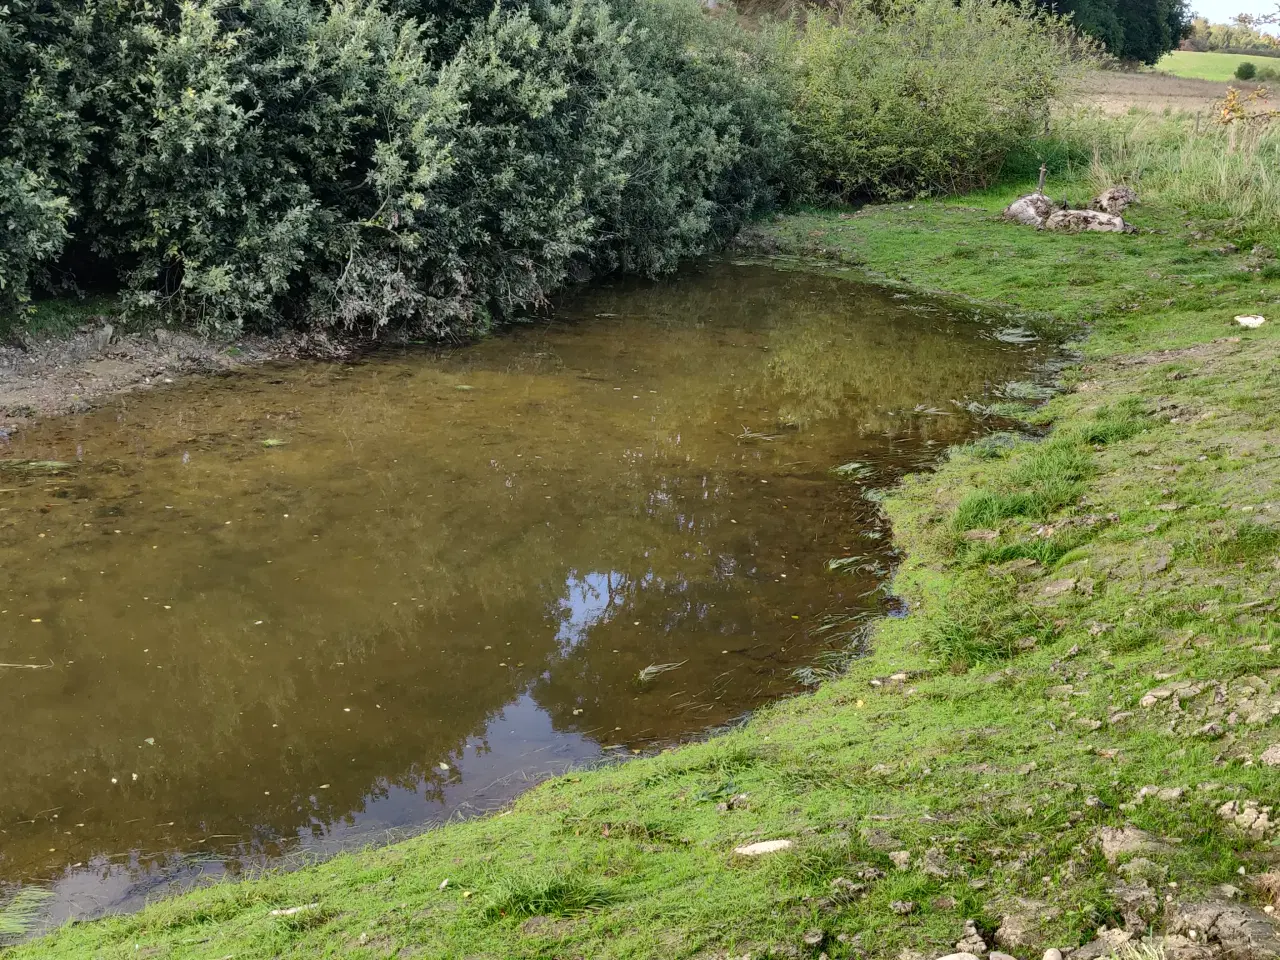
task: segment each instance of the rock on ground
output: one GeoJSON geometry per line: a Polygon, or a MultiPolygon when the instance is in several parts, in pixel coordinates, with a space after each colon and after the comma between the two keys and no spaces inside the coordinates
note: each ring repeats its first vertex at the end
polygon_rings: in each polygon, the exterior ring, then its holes
{"type": "Polygon", "coordinates": [[[1270,919],[1261,911],[1247,904],[1223,901],[1205,901],[1203,902],[1177,904],[1169,915],[1169,932],[1216,948],[1228,960],[1277,960],[1280,956],[1280,934],[1270,919]]]}
{"type": "Polygon", "coordinates": [[[1133,934],[1127,931],[1119,929],[1111,929],[1102,933],[1094,940],[1078,948],[1071,953],[1071,960],[1100,960],[1100,958],[1109,957],[1118,952],[1120,948],[1133,939],[1133,934]]]}
{"type": "Polygon", "coordinates": [[[1118,216],[1129,206],[1138,203],[1137,193],[1130,187],[1122,185],[1117,185],[1108,188],[1098,195],[1090,204],[1093,209],[1118,216]]]}
{"type": "Polygon", "coordinates": [[[1011,952],[1026,951],[1042,945],[1043,935],[1041,926],[1044,921],[1053,919],[1059,911],[1044,901],[1019,899],[1004,906],[1000,925],[995,934],[996,944],[1011,952]]]}
{"type": "Polygon", "coordinates": [[[1043,194],[1033,193],[1016,199],[1004,210],[1002,216],[1006,219],[1025,225],[1038,227],[1042,226],[1054,210],[1053,200],[1043,194]]]}
{"type": "Polygon", "coordinates": [[[1120,216],[1093,210],[1060,210],[1051,214],[1044,222],[1044,229],[1067,232],[1132,232],[1134,228],[1128,224],[1120,216]]]}
{"type": "Polygon", "coordinates": [[[1155,852],[1162,849],[1162,845],[1147,833],[1137,828],[1127,826],[1122,828],[1104,827],[1100,829],[1098,836],[1102,852],[1108,863],[1115,864],[1119,858],[1127,854],[1143,852],[1155,852]]]}
{"type": "Polygon", "coordinates": [[[750,857],[763,855],[788,850],[794,846],[793,841],[786,839],[775,839],[777,840],[762,841],[737,847],[733,852],[738,855],[750,857]]]}

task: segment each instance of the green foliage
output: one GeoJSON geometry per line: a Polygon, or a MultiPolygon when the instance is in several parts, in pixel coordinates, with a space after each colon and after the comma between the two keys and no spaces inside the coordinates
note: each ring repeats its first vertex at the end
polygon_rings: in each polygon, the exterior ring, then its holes
{"type": "Polygon", "coordinates": [[[856,0],[835,13],[813,13],[796,33],[782,36],[779,58],[789,75],[802,164],[818,190],[844,197],[859,195],[894,197],[953,192],[985,186],[998,175],[1005,155],[1016,145],[1044,129],[1051,100],[1080,50],[1059,22],[1016,4],[990,4],[977,0],[874,3],[856,0]]]}
{"type": "Polygon", "coordinates": [[[969,665],[1000,660],[1012,655],[1020,638],[1037,630],[1039,626],[1028,610],[1016,600],[1016,587],[1012,582],[996,579],[979,570],[970,570],[957,577],[951,590],[939,599],[919,625],[920,637],[928,650],[944,662],[969,665]]]}
{"type": "Polygon", "coordinates": [[[1091,468],[1088,452],[1079,439],[1064,433],[1042,442],[1015,458],[1014,465],[1008,472],[1008,488],[996,491],[979,489],[967,495],[957,507],[953,521],[956,530],[961,531],[995,526],[1002,520],[1015,517],[1025,517],[1038,520],[1046,519],[1055,511],[1077,499],[1082,491],[1084,479],[1090,474],[1091,468]]]}
{"type": "Polygon", "coordinates": [[[84,59],[70,56],[86,18],[65,4],[25,0],[14,0],[0,7],[0,315],[29,300],[32,279],[42,280],[45,267],[60,253],[66,243],[80,167],[88,148],[92,127],[83,114],[87,99],[85,85],[93,79],[75,66],[84,59]]]}
{"type": "Polygon", "coordinates": [[[1257,73],[1257,68],[1255,64],[1249,61],[1243,61],[1235,69],[1234,76],[1238,79],[1244,81],[1252,80],[1257,73]]]}
{"type": "Polygon", "coordinates": [[[495,879],[485,907],[485,917],[491,920],[540,916],[570,916],[607,905],[613,899],[604,887],[576,873],[549,876],[515,873],[501,876],[495,879]]]}
{"type": "Polygon", "coordinates": [[[1163,55],[1176,48],[1190,25],[1190,14],[1185,0],[1053,0],[1037,0],[1042,6],[1070,16],[1078,27],[1104,44],[1111,55],[1122,60],[1153,64],[1163,55]]]}
{"type": "MultiPolygon", "coordinates": [[[[368,0],[325,5],[296,0],[189,1],[169,10],[130,2],[84,20],[93,42],[67,55],[104,83],[94,112],[111,118],[74,170],[85,179],[83,215],[73,226],[123,271],[131,304],[217,334],[301,324],[373,335],[390,325],[436,335],[474,332],[544,297],[568,278],[617,269],[654,275],[730,236],[742,220],[770,203],[785,157],[787,114],[759,70],[751,36],[726,18],[707,18],[695,0],[568,0],[488,13],[460,35],[455,23],[407,18],[368,0]]],[[[65,244],[72,204],[51,187],[43,152],[17,149],[3,170],[6,221],[17,227],[0,254],[7,285],[24,294],[36,269],[65,244]]],[[[29,101],[27,73],[4,73],[6,101],[29,101]]]]}

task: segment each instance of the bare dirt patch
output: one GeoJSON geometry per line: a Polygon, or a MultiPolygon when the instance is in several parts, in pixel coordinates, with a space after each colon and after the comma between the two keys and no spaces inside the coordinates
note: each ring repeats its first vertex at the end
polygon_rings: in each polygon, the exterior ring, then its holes
{"type": "Polygon", "coordinates": [[[243,338],[230,345],[166,330],[118,336],[110,325],[85,327],[71,337],[0,346],[0,440],[25,422],[38,417],[84,411],[107,396],[157,387],[187,375],[225,372],[270,361],[288,361],[304,356],[343,354],[343,349],[327,342],[320,344],[298,336],[243,338]]]}
{"type": "Polygon", "coordinates": [[[1160,73],[1105,71],[1094,71],[1085,77],[1078,94],[1077,105],[1096,107],[1108,114],[1123,114],[1136,107],[1158,113],[1168,111],[1207,115],[1213,110],[1213,104],[1225,97],[1228,87],[1235,86],[1244,93],[1250,92],[1257,85],[1237,82],[1231,83],[1182,78],[1160,73]]]}

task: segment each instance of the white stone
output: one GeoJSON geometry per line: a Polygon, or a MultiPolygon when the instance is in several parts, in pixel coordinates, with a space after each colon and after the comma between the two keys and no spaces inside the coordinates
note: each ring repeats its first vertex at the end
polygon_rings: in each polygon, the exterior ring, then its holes
{"type": "Polygon", "coordinates": [[[778,852],[790,849],[794,846],[793,841],[786,839],[779,839],[753,843],[735,848],[734,853],[743,856],[751,857],[778,852]]]}
{"type": "Polygon", "coordinates": [[[1036,193],[1021,197],[1012,202],[1003,212],[1003,217],[1023,225],[1039,227],[1043,225],[1054,209],[1053,200],[1042,194],[1036,193]]]}
{"type": "Polygon", "coordinates": [[[1236,322],[1241,326],[1252,329],[1262,326],[1266,321],[1264,317],[1259,315],[1239,315],[1235,317],[1236,322]]]}

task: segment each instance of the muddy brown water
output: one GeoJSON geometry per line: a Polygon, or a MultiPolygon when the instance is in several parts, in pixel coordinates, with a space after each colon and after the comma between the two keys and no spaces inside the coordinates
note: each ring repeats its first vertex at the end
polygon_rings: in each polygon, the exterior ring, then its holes
{"type": "Polygon", "coordinates": [[[89,414],[44,421],[0,447],[0,663],[0,883],[0,892],[31,884],[53,891],[46,921],[132,908],[176,882],[329,853],[497,806],[536,781],[571,765],[653,750],[734,720],[800,686],[793,673],[842,643],[858,618],[882,612],[892,547],[874,501],[864,494],[934,460],[941,448],[991,428],[962,409],[1043,364],[1051,348],[963,309],[834,277],[712,261],[662,283],[602,286],[564,302],[553,316],[456,349],[387,350],[350,365],[312,363],[246,372],[117,398],[89,414]],[[19,467],[14,460],[64,461],[63,468],[19,467]]]}

